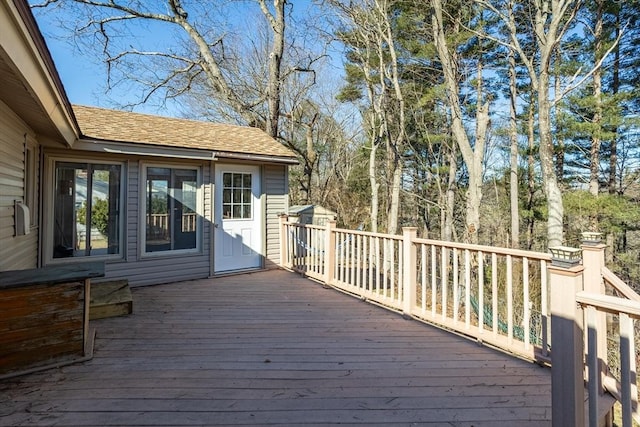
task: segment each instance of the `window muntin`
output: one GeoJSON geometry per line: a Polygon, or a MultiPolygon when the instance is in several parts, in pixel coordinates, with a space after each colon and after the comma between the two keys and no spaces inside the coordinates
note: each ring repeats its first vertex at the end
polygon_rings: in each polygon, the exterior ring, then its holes
{"type": "Polygon", "coordinates": [[[252,173],[223,172],[222,207],[223,219],[252,219],[253,213],[252,173]]]}
{"type": "Polygon", "coordinates": [[[121,253],[121,188],[122,168],[121,164],[108,164],[63,162],[55,162],[54,172],[55,176],[53,236],[53,258],[117,255],[121,253]]]}
{"type": "Polygon", "coordinates": [[[199,227],[197,208],[198,171],[194,169],[183,169],[164,167],[147,167],[145,199],[145,252],[149,253],[182,250],[196,250],[198,242],[197,235],[199,227]]]}

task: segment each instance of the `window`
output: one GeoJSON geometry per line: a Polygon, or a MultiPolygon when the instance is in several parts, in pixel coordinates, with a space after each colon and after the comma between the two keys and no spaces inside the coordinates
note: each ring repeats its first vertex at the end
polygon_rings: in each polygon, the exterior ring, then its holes
{"type": "Polygon", "coordinates": [[[53,239],[53,258],[111,255],[120,254],[121,218],[121,186],[122,166],[118,164],[103,164],[64,162],[55,162],[55,177],[53,239]]]}
{"type": "Polygon", "coordinates": [[[199,229],[197,211],[198,170],[194,169],[180,169],[164,167],[148,167],[146,171],[145,212],[146,229],[145,234],[145,252],[149,253],[179,250],[192,250],[197,249],[197,234],[199,229]]]}
{"type": "Polygon", "coordinates": [[[252,192],[252,177],[251,173],[223,173],[223,188],[222,192],[223,200],[223,218],[228,219],[252,219],[253,212],[252,205],[253,201],[252,192]]]}

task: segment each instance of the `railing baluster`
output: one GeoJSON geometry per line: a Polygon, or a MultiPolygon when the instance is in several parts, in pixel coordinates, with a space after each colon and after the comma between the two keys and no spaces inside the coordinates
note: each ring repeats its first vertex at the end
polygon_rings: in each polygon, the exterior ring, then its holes
{"type": "Polygon", "coordinates": [[[632,343],[633,335],[633,320],[625,313],[620,313],[619,318],[620,344],[620,361],[621,383],[622,394],[621,398],[622,408],[622,415],[623,427],[632,427],[632,412],[631,379],[631,361],[635,356],[632,343]]]}
{"type": "Polygon", "coordinates": [[[458,323],[459,317],[459,306],[460,302],[459,289],[459,277],[458,254],[458,249],[454,247],[453,252],[453,296],[454,300],[453,311],[453,321],[454,325],[458,323]]]}
{"type": "Polygon", "coordinates": [[[498,301],[499,297],[498,292],[498,273],[497,254],[492,253],[492,266],[491,270],[492,280],[492,329],[493,335],[496,339],[498,335],[498,301]]]}
{"type": "Polygon", "coordinates": [[[390,260],[389,264],[390,268],[390,296],[392,300],[395,299],[396,277],[395,254],[395,244],[393,240],[388,239],[387,244],[390,250],[390,260]]]}
{"type": "Polygon", "coordinates": [[[513,315],[513,269],[512,256],[507,254],[506,259],[506,268],[507,290],[507,325],[508,329],[507,333],[509,346],[513,344],[513,326],[514,322],[513,315]]]}
{"type": "MultiPolygon", "coordinates": [[[[402,289],[401,287],[404,282],[404,263],[406,260],[404,254],[404,247],[401,241],[395,241],[395,244],[397,244],[398,249],[397,272],[398,270],[397,290],[398,290],[396,299],[399,303],[402,299],[402,289]]],[[[415,288],[413,298],[415,299],[415,288]]],[[[413,305],[412,308],[413,311],[413,305]]]]}
{"type": "Polygon", "coordinates": [[[356,239],[356,264],[355,268],[356,280],[356,286],[358,289],[362,289],[361,274],[361,260],[362,260],[361,256],[362,236],[357,234],[356,239]]]}
{"type": "Polygon", "coordinates": [[[441,314],[441,318],[443,322],[446,318],[447,314],[447,297],[448,289],[447,285],[448,277],[448,249],[442,246],[441,251],[441,295],[441,307],[442,305],[441,314]]]}
{"type": "Polygon", "coordinates": [[[589,427],[598,427],[598,402],[600,393],[599,380],[598,356],[597,351],[597,315],[596,309],[592,306],[588,306],[586,310],[587,326],[587,335],[588,339],[587,344],[588,352],[587,357],[588,375],[589,427]]]}
{"type": "Polygon", "coordinates": [[[311,245],[312,240],[311,239],[311,229],[306,227],[305,240],[304,242],[305,246],[304,255],[305,253],[304,262],[306,271],[313,270],[313,249],[311,245]]]}
{"type": "Polygon", "coordinates": [[[482,251],[478,251],[477,255],[478,257],[478,332],[481,334],[484,330],[484,255],[482,251]]]}
{"type": "Polygon", "coordinates": [[[423,315],[426,311],[426,301],[427,293],[426,295],[427,283],[427,247],[425,244],[421,244],[421,304],[421,308],[423,315]]]}
{"type": "Polygon", "coordinates": [[[389,263],[388,254],[388,247],[387,238],[382,239],[383,253],[383,284],[384,288],[383,291],[383,295],[385,298],[388,297],[389,289],[388,274],[389,266],[388,261],[389,263]]]}
{"type": "Polygon", "coordinates": [[[549,348],[550,326],[548,304],[548,293],[547,270],[547,262],[541,259],[540,264],[541,272],[540,276],[541,284],[541,300],[542,334],[542,353],[545,357],[549,355],[549,348]]]}
{"type": "Polygon", "coordinates": [[[335,253],[335,264],[334,269],[335,273],[334,273],[336,281],[339,283],[341,278],[341,264],[340,260],[341,252],[341,247],[340,243],[341,239],[341,232],[337,231],[335,233],[336,242],[335,240],[336,247],[332,249],[335,253]]]}
{"type": "Polygon", "coordinates": [[[465,328],[468,329],[470,328],[470,317],[471,313],[470,306],[470,298],[471,276],[471,266],[470,253],[469,249],[465,249],[465,311],[465,328]]]}
{"type": "Polygon", "coordinates": [[[434,317],[436,316],[437,294],[437,249],[435,245],[431,245],[431,258],[430,256],[431,262],[431,316],[434,317]]]}
{"type": "Polygon", "coordinates": [[[346,237],[346,233],[340,233],[339,236],[341,258],[340,265],[340,281],[344,283],[346,280],[346,246],[345,241],[346,237]]]}
{"type": "Polygon", "coordinates": [[[375,241],[375,247],[376,269],[375,273],[376,289],[376,293],[379,294],[380,292],[381,265],[380,248],[380,238],[376,236],[375,241]]]}
{"type": "Polygon", "coordinates": [[[349,234],[349,246],[350,250],[349,271],[349,284],[355,287],[355,260],[356,256],[355,252],[356,250],[355,243],[355,237],[353,234],[349,234]]]}
{"type": "Polygon", "coordinates": [[[524,306],[523,313],[524,319],[523,317],[524,340],[524,346],[525,350],[529,350],[530,344],[530,315],[529,282],[529,269],[528,258],[524,257],[522,258],[523,268],[523,298],[524,306]]]}
{"type": "Polygon", "coordinates": [[[369,236],[368,241],[368,254],[369,260],[368,258],[369,266],[368,264],[369,270],[369,280],[368,282],[369,290],[373,292],[374,288],[373,273],[374,262],[373,253],[373,247],[372,240],[373,242],[373,237],[369,236]]]}
{"type": "Polygon", "coordinates": [[[321,274],[321,248],[319,236],[320,236],[320,229],[314,229],[313,232],[313,237],[314,235],[313,242],[314,254],[315,272],[317,275],[321,274]]]}

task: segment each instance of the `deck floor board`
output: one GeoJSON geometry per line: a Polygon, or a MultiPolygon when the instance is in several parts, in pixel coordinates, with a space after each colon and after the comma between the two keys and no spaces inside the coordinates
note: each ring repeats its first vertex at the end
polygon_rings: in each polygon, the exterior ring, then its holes
{"type": "Polygon", "coordinates": [[[131,316],[92,321],[98,332],[92,361],[0,382],[0,426],[169,426],[218,425],[319,426],[323,425],[394,426],[412,425],[453,426],[542,426],[551,425],[550,371],[421,323],[316,284],[293,273],[279,270],[133,289],[135,309],[131,316]]]}

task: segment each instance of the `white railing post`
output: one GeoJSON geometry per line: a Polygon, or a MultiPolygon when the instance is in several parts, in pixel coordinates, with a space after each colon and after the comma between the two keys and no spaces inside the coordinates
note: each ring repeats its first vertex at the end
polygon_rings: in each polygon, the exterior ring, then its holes
{"type": "MultiPolygon", "coordinates": [[[[602,273],[605,263],[605,251],[606,245],[600,243],[596,240],[586,239],[581,246],[583,259],[584,271],[584,282],[583,280],[584,291],[595,294],[601,295],[605,295],[605,286],[602,273]]],[[[590,325],[590,335],[596,339],[595,343],[589,343],[589,351],[595,350],[595,355],[597,355],[597,372],[593,373],[589,372],[589,390],[596,390],[599,395],[604,394],[603,381],[603,377],[606,373],[608,364],[607,337],[607,320],[606,313],[598,311],[592,320],[593,325],[590,325]],[[595,381],[595,385],[590,383],[595,381]]]]}
{"type": "Polygon", "coordinates": [[[280,263],[281,267],[292,267],[288,263],[288,255],[289,251],[288,246],[287,230],[286,224],[288,220],[288,215],[283,213],[279,215],[279,220],[280,230],[279,228],[280,236],[280,263]]]}
{"type": "Polygon", "coordinates": [[[403,312],[405,316],[411,316],[417,300],[416,291],[417,293],[417,249],[413,242],[417,237],[417,227],[403,227],[403,259],[401,260],[403,267],[403,280],[402,284],[403,312]]]}
{"type": "MultiPolygon", "coordinates": [[[[583,320],[582,311],[578,306],[576,300],[576,293],[582,290],[584,266],[577,264],[564,264],[556,260],[554,253],[554,260],[548,269],[550,288],[552,356],[552,426],[557,427],[581,427],[585,425],[584,408],[585,402],[583,348],[583,320]]],[[[571,248],[560,247],[560,251],[564,251],[571,248]]],[[[554,248],[550,248],[553,254],[554,248]]]]}
{"type": "Polygon", "coordinates": [[[324,257],[325,255],[324,264],[325,268],[324,277],[324,282],[328,285],[332,284],[334,279],[335,267],[336,234],[335,232],[336,226],[336,220],[328,220],[326,224],[325,233],[325,246],[324,257]]]}

